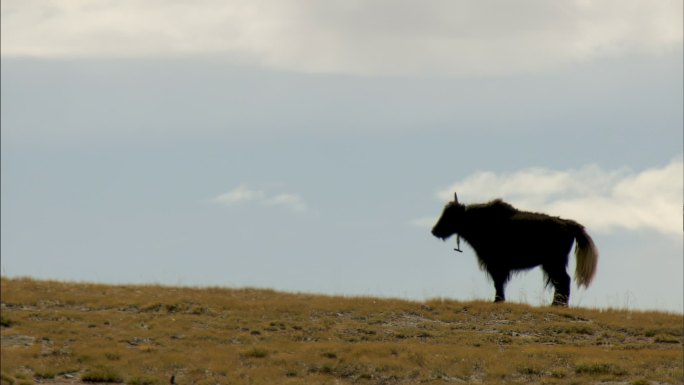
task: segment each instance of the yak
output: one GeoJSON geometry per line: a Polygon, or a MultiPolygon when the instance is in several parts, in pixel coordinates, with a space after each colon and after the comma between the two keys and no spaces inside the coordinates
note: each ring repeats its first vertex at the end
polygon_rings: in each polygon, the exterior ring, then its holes
{"type": "Polygon", "coordinates": [[[519,210],[499,198],[488,203],[464,205],[458,202],[458,197],[454,193],[454,200],[446,205],[439,219],[432,229],[432,234],[436,237],[445,240],[456,233],[458,244],[462,238],[475,250],[481,269],[493,280],[495,288],[495,302],[505,302],[504,289],[513,272],[524,271],[538,266],[542,267],[546,280],[546,286],[553,285],[555,289],[552,306],[567,306],[570,294],[571,279],[567,273],[568,257],[574,241],[576,244],[575,252],[576,260],[575,280],[578,286],[588,287],[594,277],[598,259],[598,253],[593,241],[582,225],[572,220],[555,217],[544,214],[519,210]]]}

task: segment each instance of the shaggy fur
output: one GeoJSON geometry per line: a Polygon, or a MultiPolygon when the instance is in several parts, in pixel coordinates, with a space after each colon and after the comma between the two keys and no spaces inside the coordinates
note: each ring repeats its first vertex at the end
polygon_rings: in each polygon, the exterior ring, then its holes
{"type": "Polygon", "coordinates": [[[539,213],[521,211],[501,200],[496,200],[483,204],[462,205],[456,200],[447,204],[440,218],[432,230],[432,235],[445,240],[455,233],[463,239],[475,250],[481,267],[493,279],[496,291],[495,302],[505,301],[504,288],[512,273],[541,266],[547,279],[547,285],[552,284],[555,288],[553,305],[567,306],[570,293],[570,278],[567,273],[568,255],[574,242],[576,242],[575,256],[577,260],[575,275],[576,283],[580,286],[588,287],[595,274],[598,256],[596,248],[591,238],[580,224],[574,221],[539,213]]]}

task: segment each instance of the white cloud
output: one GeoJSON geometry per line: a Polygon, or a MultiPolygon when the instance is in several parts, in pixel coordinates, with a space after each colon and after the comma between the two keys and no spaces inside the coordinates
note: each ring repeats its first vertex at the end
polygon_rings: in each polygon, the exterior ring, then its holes
{"type": "Polygon", "coordinates": [[[595,231],[610,231],[616,229],[641,230],[648,229],[675,236],[681,236],[683,223],[684,168],[681,156],[664,167],[647,169],[637,173],[621,170],[607,171],[593,165],[577,170],[558,171],[536,168],[523,170],[509,174],[498,174],[491,172],[478,172],[452,185],[438,193],[438,197],[445,201],[453,200],[453,192],[458,192],[459,200],[464,203],[475,203],[497,198],[503,198],[521,209],[537,211],[574,219],[595,231]]]}
{"type": "Polygon", "coordinates": [[[554,2],[539,0],[505,1],[432,1],[414,2],[393,0],[328,2],[306,0],[266,1],[234,0],[227,1],[209,0],[186,1],[136,0],[103,1],[81,0],[2,0],[2,54],[11,56],[72,57],[110,56],[119,57],[161,55],[217,54],[240,63],[306,72],[369,74],[485,74],[526,71],[585,60],[598,56],[632,53],[651,53],[680,48],[682,40],[682,1],[621,0],[605,1],[577,0],[554,2]]]}
{"type": "Polygon", "coordinates": [[[268,199],[263,202],[267,205],[287,207],[293,211],[306,211],[307,206],[301,196],[294,194],[284,193],[286,194],[279,194],[268,199]]]}
{"type": "Polygon", "coordinates": [[[263,200],[265,196],[264,192],[260,190],[254,190],[243,184],[226,193],[220,195],[212,199],[213,202],[229,206],[234,205],[250,202],[256,201],[263,200]]]}
{"type": "Polygon", "coordinates": [[[295,212],[302,212],[307,210],[308,206],[302,197],[297,194],[287,193],[269,194],[262,190],[253,189],[244,184],[242,184],[227,193],[221,194],[211,200],[211,202],[227,206],[233,206],[251,203],[256,203],[265,206],[276,206],[283,207],[295,212]]]}

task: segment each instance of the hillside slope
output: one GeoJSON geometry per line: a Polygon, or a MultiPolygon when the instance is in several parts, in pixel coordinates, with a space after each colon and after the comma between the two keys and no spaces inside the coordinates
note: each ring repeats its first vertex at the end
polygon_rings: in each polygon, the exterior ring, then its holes
{"type": "Polygon", "coordinates": [[[2,278],[1,287],[2,317],[2,384],[113,382],[136,384],[167,384],[173,374],[177,384],[440,384],[445,383],[524,384],[682,384],[684,372],[683,315],[652,312],[606,311],[436,300],[423,303],[385,299],[333,297],[282,293],[268,290],[207,288],[202,289],[149,286],[112,286],[2,278]]]}

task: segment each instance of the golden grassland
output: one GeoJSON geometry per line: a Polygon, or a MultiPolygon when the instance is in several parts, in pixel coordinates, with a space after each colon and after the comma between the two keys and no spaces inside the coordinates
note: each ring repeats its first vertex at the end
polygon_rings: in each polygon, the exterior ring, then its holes
{"type": "Polygon", "coordinates": [[[683,318],[682,314],[573,308],[532,307],[524,305],[434,300],[423,303],[389,299],[336,297],[285,293],[258,289],[180,288],[153,286],[117,286],[1,278],[2,327],[1,384],[112,382],[139,385],[166,384],[174,374],[177,384],[431,384],[460,383],[505,384],[682,384],[684,375],[683,318]]]}

